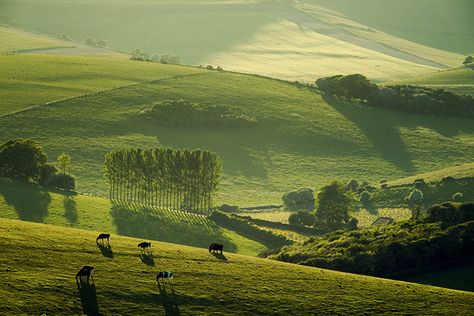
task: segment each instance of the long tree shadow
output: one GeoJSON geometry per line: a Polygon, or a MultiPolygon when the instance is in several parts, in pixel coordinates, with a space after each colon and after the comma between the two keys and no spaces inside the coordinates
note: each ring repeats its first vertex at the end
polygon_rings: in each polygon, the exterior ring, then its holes
{"type": "Polygon", "coordinates": [[[217,242],[225,244],[227,249],[232,252],[237,250],[236,245],[225,235],[221,228],[203,216],[182,212],[167,210],[159,210],[154,208],[132,204],[114,202],[111,210],[111,214],[117,229],[117,233],[121,235],[181,244],[207,248],[211,242],[217,242]]]}
{"type": "Polygon", "coordinates": [[[76,284],[77,286],[81,301],[84,315],[100,315],[95,285],[87,282],[81,282],[76,284]]]}
{"type": "Polygon", "coordinates": [[[6,179],[0,179],[0,195],[3,196],[6,203],[14,208],[20,220],[43,223],[48,213],[49,204],[51,203],[51,197],[48,191],[37,185],[27,183],[23,183],[6,179]]]}
{"type": "Polygon", "coordinates": [[[65,195],[63,201],[63,203],[65,211],[64,215],[65,217],[71,225],[77,224],[78,218],[76,203],[73,197],[69,195],[65,195]]]}

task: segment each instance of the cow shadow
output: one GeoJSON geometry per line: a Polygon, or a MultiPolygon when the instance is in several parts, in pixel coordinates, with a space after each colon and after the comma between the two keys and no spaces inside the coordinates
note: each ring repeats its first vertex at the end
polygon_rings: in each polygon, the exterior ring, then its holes
{"type": "Polygon", "coordinates": [[[150,252],[142,252],[139,257],[140,257],[140,260],[145,264],[149,266],[155,266],[155,263],[153,254],[150,252]]]}
{"type": "Polygon", "coordinates": [[[221,261],[225,262],[229,261],[228,260],[223,253],[215,252],[210,252],[215,258],[221,261]]]}
{"type": "Polygon", "coordinates": [[[80,297],[83,310],[83,314],[88,315],[100,315],[95,285],[88,282],[83,282],[82,280],[77,283],[77,287],[80,297]]]}
{"type": "Polygon", "coordinates": [[[108,243],[101,243],[97,242],[97,245],[101,252],[103,256],[110,258],[113,258],[114,256],[114,254],[111,245],[108,243]]]}
{"type": "Polygon", "coordinates": [[[165,283],[164,281],[162,285],[159,281],[158,284],[158,288],[160,293],[160,297],[165,311],[165,315],[180,315],[180,311],[178,302],[178,298],[174,290],[172,283],[169,283],[167,287],[166,282],[165,283]]]}

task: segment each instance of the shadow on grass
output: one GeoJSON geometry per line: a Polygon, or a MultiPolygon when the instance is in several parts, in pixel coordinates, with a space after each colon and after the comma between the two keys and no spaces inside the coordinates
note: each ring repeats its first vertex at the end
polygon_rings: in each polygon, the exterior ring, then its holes
{"type": "Polygon", "coordinates": [[[63,203],[65,211],[64,215],[70,224],[77,224],[78,219],[76,203],[73,196],[68,195],[64,195],[63,203]]]}
{"type": "Polygon", "coordinates": [[[155,264],[154,257],[152,253],[141,253],[140,256],[139,255],[141,261],[145,264],[149,266],[155,266],[155,264]]]}
{"type": "Polygon", "coordinates": [[[224,243],[229,251],[236,251],[236,245],[230,241],[228,237],[224,235],[222,229],[203,216],[185,212],[166,210],[159,210],[155,208],[133,204],[113,202],[111,213],[114,222],[117,228],[117,233],[121,235],[181,244],[199,247],[207,248],[210,243],[215,242],[224,243]]]}
{"type": "Polygon", "coordinates": [[[217,259],[221,261],[227,262],[228,261],[224,254],[223,254],[216,252],[211,252],[212,255],[217,259]]]}
{"type": "Polygon", "coordinates": [[[81,282],[76,284],[77,286],[81,301],[84,315],[100,315],[98,303],[97,298],[95,285],[87,282],[81,282]]]}
{"type": "Polygon", "coordinates": [[[20,220],[43,223],[48,213],[49,204],[51,203],[51,197],[48,191],[37,185],[10,180],[2,178],[0,181],[0,193],[4,198],[5,202],[9,205],[13,207],[20,220]]]}
{"type": "Polygon", "coordinates": [[[111,245],[108,243],[103,243],[97,242],[97,245],[101,252],[103,256],[110,258],[113,258],[114,256],[114,254],[111,245]]]}

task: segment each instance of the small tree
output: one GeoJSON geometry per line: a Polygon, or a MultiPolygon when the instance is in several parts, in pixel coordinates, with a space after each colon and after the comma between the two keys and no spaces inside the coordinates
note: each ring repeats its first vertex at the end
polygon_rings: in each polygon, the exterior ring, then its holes
{"type": "Polygon", "coordinates": [[[100,41],[99,39],[96,43],[96,44],[98,47],[102,47],[104,48],[108,46],[108,45],[107,41],[106,41],[102,39],[100,41]]]}
{"type": "Polygon", "coordinates": [[[96,46],[97,44],[97,42],[95,38],[93,37],[88,37],[84,39],[84,43],[87,45],[92,46],[96,46]]]}
{"type": "Polygon", "coordinates": [[[470,56],[469,56],[467,57],[466,57],[463,63],[463,65],[467,66],[468,65],[474,63],[474,57],[470,56]]]}
{"type": "Polygon", "coordinates": [[[57,159],[57,165],[60,172],[60,173],[65,174],[69,174],[71,171],[71,159],[70,155],[66,154],[67,153],[63,153],[59,155],[57,159]]]}
{"type": "Polygon", "coordinates": [[[345,193],[343,185],[337,182],[334,182],[322,188],[318,195],[318,207],[315,216],[315,222],[317,226],[331,231],[346,228],[349,221],[350,220],[349,213],[353,206],[353,201],[351,197],[345,193]]]}
{"type": "Polygon", "coordinates": [[[419,217],[423,200],[423,192],[420,190],[415,188],[408,196],[407,198],[409,206],[412,212],[412,216],[416,219],[419,217]]]}
{"type": "Polygon", "coordinates": [[[371,194],[367,191],[366,190],[362,192],[360,196],[360,203],[365,206],[369,204],[371,198],[371,194]]]}

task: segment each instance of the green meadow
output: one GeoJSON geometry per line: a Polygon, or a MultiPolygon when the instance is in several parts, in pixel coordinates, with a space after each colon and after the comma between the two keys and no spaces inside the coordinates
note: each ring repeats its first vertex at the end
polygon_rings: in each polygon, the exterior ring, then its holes
{"type": "Polygon", "coordinates": [[[218,314],[284,314],[288,315],[319,314],[345,314],[362,315],[370,313],[379,315],[388,314],[441,315],[446,314],[471,315],[474,297],[471,293],[403,282],[355,275],[226,253],[222,256],[213,256],[203,249],[152,241],[153,256],[141,257],[136,244],[142,240],[112,235],[110,240],[111,248],[102,253],[95,243],[97,232],[0,219],[0,251],[9,255],[0,257],[0,267],[3,280],[0,284],[0,295],[2,299],[0,314],[162,314],[170,315],[187,314],[199,315],[218,314]],[[77,287],[74,274],[84,265],[94,266],[94,284],[77,287]],[[169,286],[158,288],[156,281],[157,271],[170,271],[174,273],[173,288],[169,286]]]}

